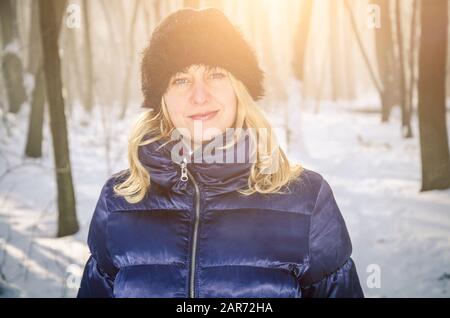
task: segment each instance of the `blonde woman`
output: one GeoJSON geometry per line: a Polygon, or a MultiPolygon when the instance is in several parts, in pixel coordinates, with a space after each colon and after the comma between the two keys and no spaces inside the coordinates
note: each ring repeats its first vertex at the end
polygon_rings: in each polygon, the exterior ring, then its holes
{"type": "Polygon", "coordinates": [[[115,175],[104,185],[90,225],[88,240],[91,255],[86,264],[79,291],[79,297],[364,297],[354,263],[351,258],[352,246],[346,226],[329,185],[318,173],[291,163],[277,144],[270,125],[255,102],[264,96],[263,75],[253,51],[240,32],[220,10],[210,8],[201,10],[182,9],[166,17],[155,30],[144,53],[141,68],[145,111],[134,126],[129,139],[129,169],[115,175]]]}

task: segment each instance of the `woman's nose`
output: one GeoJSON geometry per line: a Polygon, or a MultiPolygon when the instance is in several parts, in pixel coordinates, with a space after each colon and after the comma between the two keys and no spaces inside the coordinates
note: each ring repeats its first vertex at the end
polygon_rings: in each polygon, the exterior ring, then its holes
{"type": "Polygon", "coordinates": [[[193,104],[203,104],[207,102],[210,97],[210,96],[207,85],[201,80],[197,81],[196,81],[193,87],[193,88],[191,96],[191,100],[193,104]]]}

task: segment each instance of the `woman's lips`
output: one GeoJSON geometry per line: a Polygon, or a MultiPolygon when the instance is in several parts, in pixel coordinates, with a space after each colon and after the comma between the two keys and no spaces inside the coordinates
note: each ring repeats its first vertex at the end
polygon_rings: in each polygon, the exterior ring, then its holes
{"type": "Polygon", "coordinates": [[[212,119],[218,112],[218,110],[216,111],[214,111],[202,113],[190,116],[189,117],[194,120],[198,120],[205,121],[212,119]]]}

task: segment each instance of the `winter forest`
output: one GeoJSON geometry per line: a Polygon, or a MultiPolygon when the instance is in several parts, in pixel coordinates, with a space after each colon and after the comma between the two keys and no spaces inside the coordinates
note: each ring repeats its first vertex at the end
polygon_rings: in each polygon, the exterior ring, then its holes
{"type": "Polygon", "coordinates": [[[330,183],[352,239],[353,253],[365,297],[450,297],[450,162],[449,147],[450,93],[449,6],[447,0],[88,0],[0,0],[1,75],[0,80],[0,297],[75,297],[89,252],[86,242],[90,221],[103,184],[112,174],[127,168],[127,139],[133,122],[142,110],[140,66],[142,54],[154,29],[165,16],[182,7],[218,7],[237,25],[254,48],[265,73],[266,96],[258,103],[275,129],[278,141],[291,159],[322,174],[330,183]]]}

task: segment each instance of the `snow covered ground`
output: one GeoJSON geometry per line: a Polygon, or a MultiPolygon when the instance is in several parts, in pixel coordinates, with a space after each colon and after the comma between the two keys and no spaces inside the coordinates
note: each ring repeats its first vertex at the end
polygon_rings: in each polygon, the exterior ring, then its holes
{"type": "MultiPolygon", "coordinates": [[[[329,181],[347,224],[353,243],[353,256],[366,297],[450,297],[450,190],[420,193],[420,155],[417,120],[413,122],[415,138],[407,140],[400,137],[399,114],[394,111],[391,123],[381,124],[378,114],[356,112],[351,110],[376,106],[376,101],[367,100],[348,103],[321,102],[319,114],[314,112],[314,102],[301,112],[291,111],[289,116],[295,132],[289,155],[305,166],[320,173],[329,181]],[[380,288],[369,288],[366,282],[379,268],[380,288]]],[[[90,117],[91,125],[82,125],[86,119],[81,112],[74,112],[69,121],[71,156],[77,203],[77,211],[81,229],[76,235],[64,238],[54,238],[56,231],[56,208],[52,153],[48,129],[46,128],[43,159],[34,160],[23,157],[28,119],[27,108],[16,116],[8,116],[8,122],[0,125],[0,297],[75,297],[83,266],[89,254],[86,244],[88,226],[102,185],[110,174],[126,167],[126,138],[134,115],[122,122],[115,119],[116,114],[98,106],[96,112],[90,117]]],[[[281,145],[285,144],[282,131],[279,111],[282,107],[276,107],[278,113],[268,114],[278,128],[281,145]]],[[[293,110],[299,103],[298,94],[292,93],[288,103],[293,110]]],[[[133,108],[129,113],[137,114],[133,108]]]]}
{"type": "MultiPolygon", "coordinates": [[[[377,109],[377,98],[372,98],[362,101],[334,103],[321,102],[319,114],[314,113],[315,102],[301,114],[293,112],[291,127],[301,127],[300,146],[291,150],[291,156],[308,168],[318,171],[328,180],[334,192],[337,202],[346,221],[353,244],[353,256],[366,297],[450,297],[450,189],[420,192],[421,180],[421,167],[417,116],[413,120],[414,139],[405,139],[401,137],[399,108],[393,110],[391,123],[380,123],[380,115],[376,113],[363,113],[357,111],[364,109],[377,109]],[[369,288],[367,282],[373,278],[374,268],[380,270],[380,288],[369,288]]],[[[291,93],[290,107],[295,106],[300,98],[291,93]]],[[[450,123],[450,115],[447,111],[447,123],[450,123]]]]}
{"type": "Polygon", "coordinates": [[[126,167],[126,139],[133,116],[122,122],[117,120],[117,113],[97,107],[91,118],[93,123],[88,126],[84,124],[88,119],[83,112],[75,111],[68,121],[72,169],[80,230],[76,235],[63,238],[55,238],[57,226],[56,185],[54,180],[52,144],[47,122],[46,125],[42,159],[23,158],[27,128],[28,112],[25,108],[18,116],[8,116],[8,125],[1,124],[0,141],[0,289],[3,293],[0,297],[75,297],[84,265],[89,253],[86,242],[89,223],[102,186],[109,175],[126,167]],[[109,143],[109,152],[104,145],[109,143]]]}

